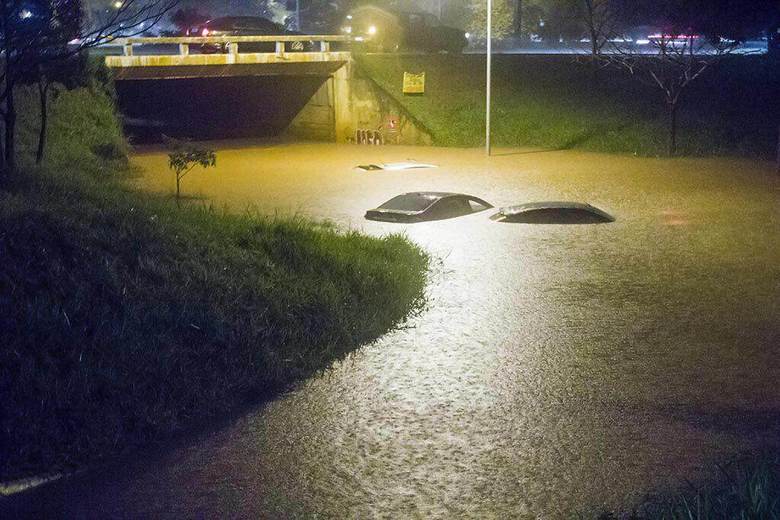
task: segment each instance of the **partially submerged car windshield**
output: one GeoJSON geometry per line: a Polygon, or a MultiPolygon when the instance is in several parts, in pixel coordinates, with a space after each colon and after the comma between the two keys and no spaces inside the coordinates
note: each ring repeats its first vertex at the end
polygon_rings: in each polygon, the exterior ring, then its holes
{"type": "Polygon", "coordinates": [[[440,198],[432,194],[411,193],[402,195],[396,196],[380,206],[378,209],[404,211],[424,211],[440,198]]]}

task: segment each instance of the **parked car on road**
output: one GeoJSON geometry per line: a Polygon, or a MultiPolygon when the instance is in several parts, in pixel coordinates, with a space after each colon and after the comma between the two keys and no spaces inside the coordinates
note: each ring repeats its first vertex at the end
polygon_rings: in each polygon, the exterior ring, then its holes
{"type": "Polygon", "coordinates": [[[341,28],[341,32],[352,37],[353,45],[370,52],[420,51],[427,52],[446,51],[459,54],[465,48],[468,42],[465,32],[459,29],[443,25],[434,15],[422,12],[407,12],[391,11],[372,6],[364,6],[353,10],[347,15],[341,28]]]}
{"type": "Polygon", "coordinates": [[[492,208],[491,204],[479,198],[464,194],[440,192],[413,192],[396,196],[375,209],[369,210],[364,217],[369,220],[393,222],[405,222],[409,223],[416,222],[448,219],[479,212],[492,208]]]}
{"type": "MultiPolygon", "coordinates": [[[[283,36],[302,35],[300,32],[288,30],[284,26],[261,17],[241,16],[232,16],[213,19],[192,28],[188,31],[190,36],[212,37],[221,36],[283,36]]],[[[275,52],[275,42],[251,42],[238,44],[239,52],[275,52]]],[[[312,42],[305,41],[287,42],[287,50],[296,51],[311,50],[313,46],[312,42]]],[[[226,52],[225,44],[218,43],[201,45],[201,51],[205,53],[217,53],[226,52]]]]}

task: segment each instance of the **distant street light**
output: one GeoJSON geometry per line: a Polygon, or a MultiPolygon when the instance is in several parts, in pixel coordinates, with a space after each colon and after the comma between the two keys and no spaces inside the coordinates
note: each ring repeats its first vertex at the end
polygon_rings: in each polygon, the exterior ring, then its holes
{"type": "Polygon", "coordinates": [[[489,157],[491,153],[491,77],[492,55],[492,0],[487,0],[487,22],[486,41],[487,45],[486,54],[486,153],[489,157]]]}

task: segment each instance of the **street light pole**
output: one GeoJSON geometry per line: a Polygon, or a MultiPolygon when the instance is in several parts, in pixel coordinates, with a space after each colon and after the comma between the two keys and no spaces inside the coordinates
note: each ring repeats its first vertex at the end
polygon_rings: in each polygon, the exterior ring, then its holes
{"type": "Polygon", "coordinates": [[[486,54],[486,152],[487,156],[491,156],[491,77],[492,55],[492,0],[487,0],[487,32],[486,41],[487,45],[486,54]]]}

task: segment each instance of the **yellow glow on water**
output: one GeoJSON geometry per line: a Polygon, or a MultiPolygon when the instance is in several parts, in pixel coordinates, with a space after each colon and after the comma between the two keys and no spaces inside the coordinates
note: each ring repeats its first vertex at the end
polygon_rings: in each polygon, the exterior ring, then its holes
{"type": "MultiPolygon", "coordinates": [[[[780,223],[777,183],[772,163],[727,159],[654,159],[564,151],[532,153],[522,150],[498,150],[488,159],[480,150],[316,144],[261,144],[217,143],[217,168],[188,176],[183,191],[215,206],[243,212],[250,206],[264,213],[301,214],[377,235],[401,231],[433,255],[428,308],[403,327],[360,349],[322,374],[221,432],[186,446],[122,489],[125,504],[161,503],[174,506],[185,517],[201,511],[200,496],[232,497],[237,489],[247,516],[284,516],[290,504],[328,516],[481,517],[569,517],[586,510],[625,507],[628,492],[640,497],[700,476],[701,467],[777,436],[762,429],[749,438],[722,427],[705,427],[729,411],[741,418],[780,408],[776,379],[780,366],[775,339],[779,337],[780,223]],[[500,224],[488,219],[494,210],[450,220],[415,225],[364,221],[364,212],[403,192],[454,191],[478,196],[498,207],[543,200],[570,200],[590,203],[617,217],[615,224],[588,226],[500,224]],[[355,165],[409,161],[437,164],[436,170],[357,172],[355,165]],[[153,498],[132,496],[141,488],[153,498]]],[[[132,159],[146,171],[137,184],[147,190],[171,193],[175,184],[164,152],[148,148],[132,159]]]]}

